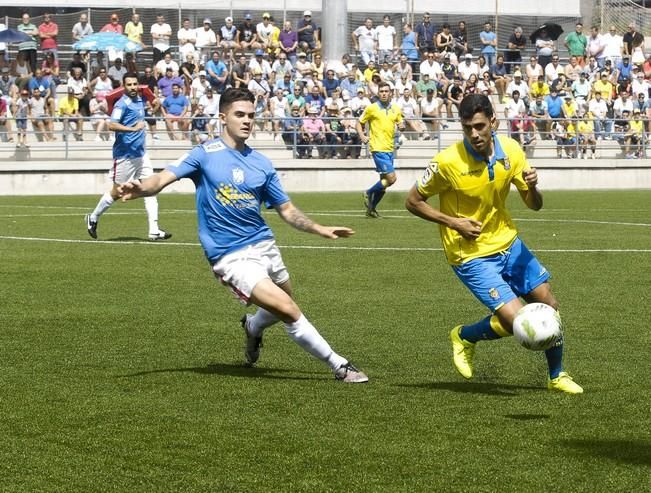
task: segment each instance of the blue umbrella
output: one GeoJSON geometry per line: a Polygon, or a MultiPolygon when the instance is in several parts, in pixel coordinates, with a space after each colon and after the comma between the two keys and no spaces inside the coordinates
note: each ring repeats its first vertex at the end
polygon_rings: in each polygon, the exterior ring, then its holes
{"type": "Polygon", "coordinates": [[[111,49],[118,51],[135,52],[143,50],[141,44],[129,40],[127,36],[121,34],[109,32],[100,32],[86,36],[72,45],[73,49],[80,51],[107,51],[111,49]]]}
{"type": "Polygon", "coordinates": [[[7,43],[19,43],[28,41],[32,41],[32,37],[20,31],[12,29],[5,29],[0,31],[0,42],[7,43]]]}

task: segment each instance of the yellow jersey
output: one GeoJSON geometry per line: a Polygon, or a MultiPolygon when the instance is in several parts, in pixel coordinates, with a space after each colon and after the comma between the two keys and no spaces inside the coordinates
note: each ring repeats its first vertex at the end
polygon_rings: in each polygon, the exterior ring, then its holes
{"type": "Polygon", "coordinates": [[[360,119],[362,125],[369,123],[369,147],[372,152],[392,152],[394,149],[395,126],[403,120],[401,108],[397,105],[389,103],[388,107],[384,107],[379,101],[366,107],[360,119]]]}
{"type": "Polygon", "coordinates": [[[423,175],[417,182],[417,190],[425,199],[438,194],[440,211],[445,214],[454,217],[472,218],[482,223],[480,236],[475,240],[466,240],[455,230],[439,224],[439,229],[444,249],[448,262],[453,265],[459,265],[476,258],[489,256],[506,250],[516,238],[517,230],[506,207],[506,200],[512,184],[520,191],[527,191],[528,187],[522,176],[524,170],[529,168],[524,153],[516,141],[504,136],[494,136],[494,155],[490,162],[478,155],[465,139],[445,149],[434,157],[423,175]]]}
{"type": "Polygon", "coordinates": [[[79,101],[75,98],[70,98],[67,96],[62,96],[58,101],[58,112],[59,116],[72,115],[78,112],[79,108],[79,101]]]}
{"type": "Polygon", "coordinates": [[[530,92],[530,97],[535,98],[538,96],[546,96],[550,94],[550,89],[549,85],[544,82],[541,84],[537,82],[531,85],[530,92]]]}
{"type": "Polygon", "coordinates": [[[637,134],[640,135],[643,133],[644,128],[644,124],[642,120],[631,119],[629,122],[631,133],[637,134]]]}

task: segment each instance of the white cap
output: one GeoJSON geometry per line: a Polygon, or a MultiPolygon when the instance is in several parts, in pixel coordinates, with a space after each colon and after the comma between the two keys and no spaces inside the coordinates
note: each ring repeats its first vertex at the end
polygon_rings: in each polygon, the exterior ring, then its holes
{"type": "Polygon", "coordinates": [[[226,23],[233,22],[233,18],[229,16],[230,17],[226,17],[225,20],[226,23]]]}
{"type": "Polygon", "coordinates": [[[304,16],[312,16],[312,12],[309,10],[305,10],[303,13],[304,16]]]}
{"type": "Polygon", "coordinates": [[[206,76],[206,72],[204,70],[200,70],[202,71],[199,71],[199,76],[206,76]]]}

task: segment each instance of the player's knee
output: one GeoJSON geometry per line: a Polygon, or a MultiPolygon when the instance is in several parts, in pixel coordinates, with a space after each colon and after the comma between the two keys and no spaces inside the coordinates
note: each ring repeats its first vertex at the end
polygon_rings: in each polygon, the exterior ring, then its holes
{"type": "Polygon", "coordinates": [[[388,187],[392,185],[396,182],[397,177],[396,177],[395,173],[389,173],[391,174],[384,175],[381,180],[384,186],[388,187]]]}

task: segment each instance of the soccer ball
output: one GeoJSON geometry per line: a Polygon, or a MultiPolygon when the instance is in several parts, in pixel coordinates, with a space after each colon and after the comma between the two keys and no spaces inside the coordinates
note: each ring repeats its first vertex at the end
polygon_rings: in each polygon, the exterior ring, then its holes
{"type": "Polygon", "coordinates": [[[558,312],[548,305],[543,303],[530,303],[521,308],[515,318],[513,324],[513,333],[517,341],[524,347],[530,350],[540,351],[549,349],[555,345],[558,340],[562,338],[563,333],[561,320],[558,312]]]}

